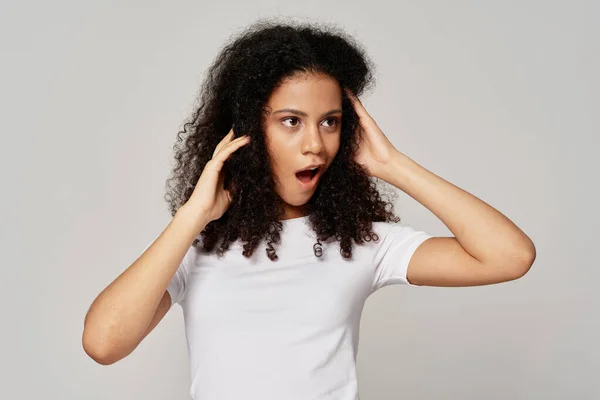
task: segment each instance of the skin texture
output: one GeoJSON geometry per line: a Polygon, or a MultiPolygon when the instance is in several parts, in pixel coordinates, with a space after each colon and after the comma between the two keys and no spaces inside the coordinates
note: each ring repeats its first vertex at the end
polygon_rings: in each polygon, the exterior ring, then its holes
{"type": "Polygon", "coordinates": [[[283,201],[284,211],[283,219],[296,218],[307,214],[304,206],[314,194],[316,187],[307,189],[298,184],[295,172],[312,164],[325,164],[321,169],[325,172],[339,151],[342,117],[342,104],[341,88],[336,80],[326,75],[318,74],[300,74],[288,80],[273,92],[266,106],[265,126],[265,139],[270,156],[276,191],[283,201]],[[286,109],[297,110],[298,112],[286,111],[286,109]]]}

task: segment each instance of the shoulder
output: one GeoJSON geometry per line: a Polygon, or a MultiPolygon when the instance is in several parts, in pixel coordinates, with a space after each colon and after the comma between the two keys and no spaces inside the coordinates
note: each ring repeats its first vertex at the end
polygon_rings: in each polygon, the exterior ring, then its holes
{"type": "Polygon", "coordinates": [[[372,223],[372,231],[378,235],[380,239],[388,237],[391,235],[405,233],[413,229],[413,228],[400,222],[388,221],[378,221],[372,223]]]}
{"type": "Polygon", "coordinates": [[[425,240],[432,237],[429,233],[398,221],[399,222],[373,222],[373,231],[378,237],[374,244],[375,257],[382,257],[387,254],[393,254],[398,257],[400,253],[410,253],[421,243],[425,240]]]}

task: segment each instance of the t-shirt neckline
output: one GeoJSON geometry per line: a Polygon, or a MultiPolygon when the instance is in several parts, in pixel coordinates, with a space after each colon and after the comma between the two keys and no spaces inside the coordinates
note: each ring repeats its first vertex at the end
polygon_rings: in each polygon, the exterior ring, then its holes
{"type": "Polygon", "coordinates": [[[307,215],[304,216],[288,219],[278,221],[282,223],[284,224],[288,224],[291,223],[300,222],[308,219],[309,216],[307,215]]]}

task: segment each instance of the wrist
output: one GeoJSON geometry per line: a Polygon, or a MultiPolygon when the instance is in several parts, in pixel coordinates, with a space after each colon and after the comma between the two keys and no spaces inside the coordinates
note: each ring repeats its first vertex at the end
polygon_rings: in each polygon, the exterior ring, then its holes
{"type": "Polygon", "coordinates": [[[180,221],[194,231],[196,235],[200,234],[200,233],[210,221],[208,217],[208,212],[204,208],[200,207],[193,207],[186,203],[177,210],[175,215],[173,219],[180,221]]]}

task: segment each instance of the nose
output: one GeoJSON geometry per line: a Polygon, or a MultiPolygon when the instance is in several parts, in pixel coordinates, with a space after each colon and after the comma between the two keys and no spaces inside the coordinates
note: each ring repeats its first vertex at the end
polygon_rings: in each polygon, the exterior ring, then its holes
{"type": "Polygon", "coordinates": [[[324,145],[320,132],[318,127],[311,126],[306,129],[303,137],[302,148],[302,154],[311,153],[318,154],[322,152],[324,145]]]}

